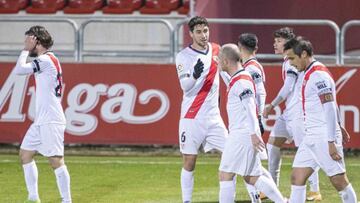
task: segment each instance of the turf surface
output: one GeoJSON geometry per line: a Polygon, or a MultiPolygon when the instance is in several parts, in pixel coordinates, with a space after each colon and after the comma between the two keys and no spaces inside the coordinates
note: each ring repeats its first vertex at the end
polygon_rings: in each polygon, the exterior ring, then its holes
{"type": "MultiPolygon", "coordinates": [[[[159,202],[174,203],[181,202],[181,196],[180,183],[179,179],[181,166],[181,157],[151,156],[121,156],[117,157],[77,156],[67,156],[66,161],[71,177],[73,203],[115,203],[138,202],[159,202]]],[[[27,194],[23,176],[22,168],[16,155],[0,155],[0,203],[18,203],[22,202],[26,199],[27,194]]],[[[193,196],[193,202],[201,203],[199,202],[208,203],[217,202],[218,198],[218,185],[217,170],[219,161],[219,157],[214,155],[200,155],[198,161],[195,172],[195,184],[193,196]]],[[[38,155],[36,158],[39,172],[39,189],[40,197],[43,203],[60,203],[59,194],[56,185],[55,176],[46,159],[38,155]]],[[[346,159],[348,175],[358,196],[360,197],[360,158],[356,157],[350,157],[346,159]]],[[[320,176],[320,186],[324,203],[336,203],[341,202],[337,192],[332,187],[327,177],[321,171],[320,176]]],[[[290,193],[290,188],[291,156],[283,159],[280,190],[284,195],[288,197],[290,193]]],[[[242,180],[238,177],[237,196],[237,202],[248,202],[248,197],[245,191],[242,180]]]]}

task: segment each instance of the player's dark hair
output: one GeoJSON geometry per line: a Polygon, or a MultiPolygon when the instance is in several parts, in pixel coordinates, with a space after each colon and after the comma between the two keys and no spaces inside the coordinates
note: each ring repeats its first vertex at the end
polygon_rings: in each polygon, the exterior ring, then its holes
{"type": "Polygon", "coordinates": [[[188,21],[188,26],[190,31],[193,32],[194,29],[196,25],[202,25],[202,24],[206,26],[209,26],[207,21],[206,18],[200,16],[196,16],[192,18],[191,18],[189,22],[188,21]]]}
{"type": "Polygon", "coordinates": [[[295,38],[296,34],[295,36],[293,29],[289,27],[284,27],[279,29],[275,31],[274,30],[273,37],[276,38],[283,38],[287,40],[289,40],[295,38]]]}
{"type": "Polygon", "coordinates": [[[32,26],[29,30],[25,32],[25,35],[34,36],[35,36],[38,41],[43,47],[47,49],[51,48],[53,44],[53,40],[51,36],[47,30],[42,26],[38,26],[38,25],[36,26],[32,26]]]}
{"type": "Polygon", "coordinates": [[[297,56],[301,57],[302,52],[304,51],[306,52],[308,56],[313,56],[313,47],[310,41],[300,36],[297,37],[292,39],[287,42],[284,46],[284,50],[287,50],[292,49],[297,56]]]}
{"type": "Polygon", "coordinates": [[[252,52],[258,49],[258,39],[256,35],[252,33],[244,33],[239,36],[239,38],[238,43],[250,52],[252,52]]]}

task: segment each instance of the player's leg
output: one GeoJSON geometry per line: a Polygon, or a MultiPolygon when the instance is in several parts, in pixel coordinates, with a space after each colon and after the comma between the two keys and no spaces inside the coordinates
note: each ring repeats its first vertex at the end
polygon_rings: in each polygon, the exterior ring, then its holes
{"type": "Polygon", "coordinates": [[[50,165],[53,169],[55,174],[57,184],[61,197],[63,203],[72,203],[71,197],[70,184],[70,176],[67,167],[64,162],[64,137],[65,125],[53,124],[49,124],[40,126],[40,132],[42,143],[38,152],[47,157],[50,165]]]}
{"type": "Polygon", "coordinates": [[[311,174],[313,173],[314,169],[314,168],[318,167],[318,165],[315,158],[308,145],[307,145],[304,140],[300,145],[297,151],[294,159],[291,177],[291,184],[292,184],[291,188],[290,203],[296,203],[305,202],[306,200],[306,181],[311,174]]]}
{"type": "Polygon", "coordinates": [[[182,198],[184,203],[191,202],[193,189],[194,183],[194,172],[197,155],[183,154],[183,167],[181,171],[181,182],[182,194],[182,198]]]}
{"type": "Polygon", "coordinates": [[[61,156],[51,156],[53,157],[48,157],[49,163],[53,169],[56,177],[57,186],[60,193],[62,199],[62,203],[72,203],[71,199],[70,180],[70,176],[67,168],[65,164],[64,163],[64,158],[61,156]]]}
{"type": "Polygon", "coordinates": [[[259,176],[245,176],[244,179],[247,183],[248,184],[253,185],[260,191],[266,195],[270,199],[276,203],[283,203],[285,202],[283,197],[282,195],[275,184],[273,180],[268,178],[263,175],[259,176]]]}
{"type": "Polygon", "coordinates": [[[37,150],[37,149],[41,142],[40,143],[39,133],[39,129],[36,125],[31,125],[26,134],[21,145],[19,154],[22,166],[23,166],[24,176],[27,189],[28,193],[28,201],[31,202],[40,202],[40,200],[38,192],[38,170],[35,162],[33,158],[37,150]]]}
{"type": "Polygon", "coordinates": [[[313,173],[313,169],[309,167],[303,168],[294,167],[292,170],[291,179],[291,188],[290,203],[296,203],[305,202],[306,200],[306,181],[311,174],[313,173]]]}
{"type": "Polygon", "coordinates": [[[183,166],[181,172],[180,179],[182,192],[182,196],[183,202],[191,202],[194,183],[194,172],[198,151],[201,145],[205,138],[204,133],[203,125],[198,121],[194,119],[181,119],[179,125],[179,138],[180,152],[182,153],[183,161],[183,166]]]}
{"type": "Polygon", "coordinates": [[[307,195],[307,201],[320,201],[322,200],[322,196],[320,192],[319,183],[319,167],[317,167],[308,179],[309,185],[310,186],[310,190],[307,195]]]}
{"type": "MultiPolygon", "coordinates": [[[[341,144],[336,144],[337,150],[342,158],[339,162],[332,159],[328,152],[329,152],[329,147],[327,141],[319,142],[314,143],[313,151],[314,155],[316,156],[320,167],[326,174],[329,177],[332,184],[339,193],[341,197],[343,203],[357,203],[357,197],[355,192],[348,180],[346,174],[343,150],[341,139],[336,142],[341,144]]],[[[341,136],[336,136],[339,137],[341,136]]]]}
{"type": "Polygon", "coordinates": [[[235,199],[236,188],[233,182],[234,177],[236,177],[235,173],[231,173],[220,171],[219,174],[220,187],[219,194],[219,203],[232,203],[236,200],[235,199]]]}
{"type": "Polygon", "coordinates": [[[281,152],[280,150],[282,146],[289,138],[290,137],[288,132],[286,128],[286,123],[282,114],[276,121],[273,130],[271,131],[267,145],[268,157],[268,169],[273,179],[277,186],[279,185],[280,172],[281,162],[281,152]]]}
{"type": "Polygon", "coordinates": [[[343,203],[357,203],[357,197],[355,192],[351,184],[350,184],[346,175],[346,173],[341,173],[343,174],[339,174],[329,177],[331,182],[337,191],[338,191],[343,203]]]}

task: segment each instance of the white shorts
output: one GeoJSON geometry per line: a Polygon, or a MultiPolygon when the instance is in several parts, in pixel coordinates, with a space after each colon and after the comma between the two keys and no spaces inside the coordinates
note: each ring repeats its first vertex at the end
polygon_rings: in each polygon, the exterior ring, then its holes
{"type": "Polygon", "coordinates": [[[57,156],[64,156],[64,137],[65,125],[59,124],[52,124],[36,125],[32,124],[26,133],[24,138],[20,147],[22,149],[30,151],[36,151],[46,157],[57,156]]]}
{"type": "Polygon", "coordinates": [[[198,151],[202,145],[205,152],[207,152],[213,149],[218,150],[222,152],[224,148],[225,142],[228,132],[221,117],[219,116],[215,118],[203,119],[188,119],[184,118],[180,119],[179,128],[179,140],[180,152],[183,154],[190,154],[194,155],[198,154],[198,151]]]}
{"type": "Polygon", "coordinates": [[[303,141],[298,149],[293,162],[293,167],[300,167],[298,168],[311,167],[314,171],[318,166],[325,172],[327,176],[331,177],[337,174],[345,173],[345,165],[344,161],[343,148],[341,144],[336,144],[338,151],[342,158],[340,161],[333,160],[329,154],[328,143],[325,139],[317,139],[311,138],[303,141]]]}
{"type": "Polygon", "coordinates": [[[286,120],[284,114],[282,114],[276,121],[272,131],[271,130],[270,136],[273,137],[277,137],[286,138],[288,144],[294,141],[295,145],[295,146],[299,146],[301,143],[305,133],[304,130],[303,118],[301,117],[290,120],[286,120]]]}
{"type": "Polygon", "coordinates": [[[229,135],[225,144],[225,148],[222,154],[221,161],[219,168],[219,171],[230,173],[234,173],[243,176],[259,176],[263,174],[263,172],[260,158],[260,154],[255,150],[250,142],[246,143],[242,142],[238,135],[229,135]]]}

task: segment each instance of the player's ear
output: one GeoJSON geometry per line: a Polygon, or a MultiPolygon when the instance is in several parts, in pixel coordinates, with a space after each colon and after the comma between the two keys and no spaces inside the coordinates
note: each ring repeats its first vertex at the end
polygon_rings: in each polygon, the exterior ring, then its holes
{"type": "Polygon", "coordinates": [[[304,50],[303,50],[301,54],[301,58],[304,58],[308,56],[307,52],[304,50]]]}

